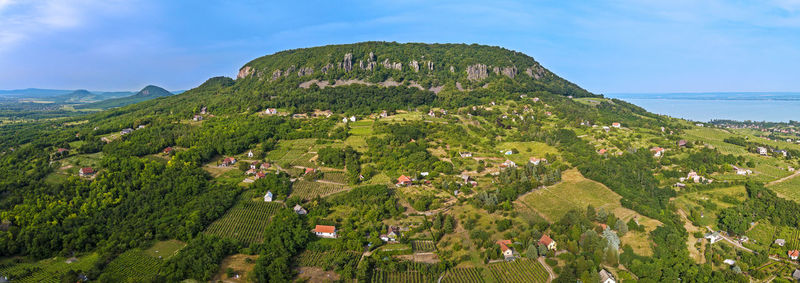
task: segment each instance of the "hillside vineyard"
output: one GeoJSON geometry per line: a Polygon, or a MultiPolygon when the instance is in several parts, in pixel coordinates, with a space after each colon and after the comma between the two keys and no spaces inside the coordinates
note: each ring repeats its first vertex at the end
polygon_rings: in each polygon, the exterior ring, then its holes
{"type": "Polygon", "coordinates": [[[640,282],[742,282],[792,279],[800,247],[798,176],[799,138],[796,124],[724,121],[702,124],[650,113],[635,105],[589,92],[553,73],[525,53],[484,45],[363,42],[283,51],[255,59],[241,67],[236,78],[216,77],[177,96],[152,85],[133,97],[91,103],[104,111],[0,126],[0,253],[0,275],[12,282],[96,281],[101,282],[179,282],[183,280],[249,282],[335,281],[350,282],[640,282]]]}

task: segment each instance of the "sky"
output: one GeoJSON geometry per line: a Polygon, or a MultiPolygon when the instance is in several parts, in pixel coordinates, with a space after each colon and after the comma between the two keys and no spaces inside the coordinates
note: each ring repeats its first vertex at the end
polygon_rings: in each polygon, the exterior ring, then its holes
{"type": "Polygon", "coordinates": [[[239,68],[252,59],[287,49],[375,40],[384,41],[442,43],[475,43],[498,46],[526,53],[557,74],[595,93],[754,91],[800,91],[800,0],[723,1],[719,0],[511,1],[204,1],[111,0],[99,1],[76,0],[0,0],[0,89],[39,88],[107,90],[136,90],[153,83],[171,90],[189,89],[214,76],[235,76],[239,68]]]}

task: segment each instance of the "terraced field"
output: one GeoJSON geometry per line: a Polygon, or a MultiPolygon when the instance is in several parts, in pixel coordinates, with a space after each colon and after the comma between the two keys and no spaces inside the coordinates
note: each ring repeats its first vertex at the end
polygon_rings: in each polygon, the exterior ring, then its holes
{"type": "Polygon", "coordinates": [[[482,275],[481,269],[477,268],[454,268],[445,272],[445,273],[441,281],[443,283],[481,283],[485,282],[482,275]]]}
{"type": "Polygon", "coordinates": [[[62,276],[71,270],[84,272],[89,270],[100,257],[96,254],[90,254],[78,258],[75,262],[67,263],[67,258],[59,257],[34,262],[16,263],[8,261],[0,262],[0,274],[7,276],[14,282],[59,282],[62,276]]]}
{"type": "Polygon", "coordinates": [[[345,186],[335,184],[316,182],[312,182],[303,180],[299,180],[294,183],[292,187],[292,191],[290,196],[297,196],[303,199],[309,200],[314,198],[319,195],[320,196],[326,196],[335,193],[343,191],[349,189],[345,186]]]}
{"type": "Polygon", "coordinates": [[[414,252],[431,252],[435,250],[435,246],[433,241],[431,240],[413,240],[415,241],[411,241],[411,245],[414,252]]]}
{"type": "Polygon", "coordinates": [[[549,276],[546,270],[539,262],[525,259],[522,259],[511,262],[506,262],[488,265],[488,267],[494,277],[496,282],[518,282],[522,283],[529,282],[546,282],[549,276]]]}
{"type": "Polygon", "coordinates": [[[138,249],[133,249],[121,254],[107,265],[104,271],[104,278],[112,280],[126,280],[129,282],[150,282],[156,279],[158,273],[166,258],[161,259],[148,255],[145,251],[138,249]]]}

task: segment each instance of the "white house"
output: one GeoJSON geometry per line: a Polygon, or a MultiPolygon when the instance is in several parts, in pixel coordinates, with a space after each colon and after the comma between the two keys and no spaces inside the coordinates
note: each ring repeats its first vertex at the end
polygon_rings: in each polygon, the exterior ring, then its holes
{"type": "Polygon", "coordinates": [[[510,160],[506,160],[504,163],[500,164],[500,167],[503,168],[516,167],[516,163],[510,160]]]}
{"type": "Polygon", "coordinates": [[[271,191],[268,191],[264,196],[264,201],[267,202],[272,202],[273,200],[273,193],[272,195],[271,191]]]}
{"type": "Polygon", "coordinates": [[[785,246],[786,242],[786,240],[784,239],[777,239],[773,242],[776,244],[781,247],[785,246]]]}
{"type": "Polygon", "coordinates": [[[616,283],[616,282],[612,274],[606,270],[604,269],[603,269],[599,272],[600,282],[603,283],[616,283]]]}
{"type": "Polygon", "coordinates": [[[543,158],[531,157],[529,160],[529,162],[535,165],[539,165],[541,163],[547,163],[547,160],[543,158]]]}
{"type": "Polygon", "coordinates": [[[461,152],[460,155],[463,158],[469,158],[473,156],[471,152],[461,152]]]}
{"type": "Polygon", "coordinates": [[[615,123],[612,123],[612,127],[617,128],[621,128],[621,124],[617,122],[613,122],[615,123]]]}
{"type": "Polygon", "coordinates": [[[733,266],[735,264],[735,260],[731,259],[726,259],[722,262],[728,265],[733,266]]]}
{"type": "Polygon", "coordinates": [[[303,207],[298,204],[296,204],[293,208],[294,212],[298,214],[299,215],[303,215],[307,214],[307,212],[303,207]]]}
{"type": "Polygon", "coordinates": [[[505,260],[510,261],[515,259],[514,253],[512,248],[511,248],[507,246],[511,244],[511,240],[499,240],[496,242],[500,247],[500,248],[505,260]]]}
{"type": "Polygon", "coordinates": [[[722,240],[722,236],[717,232],[712,232],[714,233],[706,233],[704,238],[708,239],[710,244],[712,244],[718,241],[722,240]]]}
{"type": "Polygon", "coordinates": [[[252,158],[254,155],[252,151],[253,150],[250,150],[247,155],[249,158],[252,158]]]}
{"type": "Polygon", "coordinates": [[[352,122],[355,122],[356,121],[356,117],[354,116],[352,116],[348,119],[352,122]]]}
{"type": "Polygon", "coordinates": [[[336,238],[337,236],[336,226],[323,225],[316,225],[312,232],[314,232],[316,236],[326,238],[336,238]]]}
{"type": "Polygon", "coordinates": [[[768,153],[768,152],[767,148],[763,147],[757,147],[757,150],[760,155],[762,155],[766,156],[768,153]]]}
{"type": "Polygon", "coordinates": [[[348,120],[346,117],[342,119],[342,122],[346,124],[348,121],[348,120]]]}

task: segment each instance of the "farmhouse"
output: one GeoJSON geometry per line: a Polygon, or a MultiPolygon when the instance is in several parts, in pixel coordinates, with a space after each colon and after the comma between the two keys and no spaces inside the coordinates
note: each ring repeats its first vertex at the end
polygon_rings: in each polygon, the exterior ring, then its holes
{"type": "Polygon", "coordinates": [[[615,123],[612,123],[612,127],[617,128],[621,128],[621,124],[617,122],[613,122],[615,123]]]}
{"type": "Polygon", "coordinates": [[[270,166],[270,164],[265,162],[263,163],[261,163],[259,168],[263,170],[268,169],[270,166]]]}
{"type": "Polygon", "coordinates": [[[380,117],[383,118],[388,117],[388,114],[386,110],[384,110],[380,113],[380,117]]]}
{"type": "Polygon", "coordinates": [[[61,153],[67,152],[69,150],[65,148],[58,148],[56,152],[60,154],[61,153]]]}
{"type": "Polygon", "coordinates": [[[650,149],[654,154],[655,157],[661,157],[666,149],[659,147],[654,147],[650,149]]]}
{"type": "Polygon", "coordinates": [[[611,273],[604,269],[602,269],[598,274],[600,278],[600,282],[603,283],[616,283],[615,279],[614,278],[611,273]]]}
{"type": "Polygon", "coordinates": [[[226,157],[220,165],[224,167],[230,166],[236,163],[236,159],[231,157],[226,157]]]}
{"type": "Polygon", "coordinates": [[[261,179],[265,177],[266,176],[265,173],[261,172],[257,172],[259,173],[256,173],[255,179],[258,180],[256,179],[261,179]]]}
{"type": "Polygon", "coordinates": [[[255,161],[250,164],[250,169],[253,170],[257,169],[260,165],[258,161],[255,161]]]}
{"type": "Polygon", "coordinates": [[[534,157],[530,157],[529,162],[535,165],[539,165],[541,163],[547,163],[547,159],[534,157]]]}
{"type": "Polygon", "coordinates": [[[264,196],[264,201],[267,202],[272,202],[273,200],[273,193],[272,195],[271,191],[268,191],[264,196]]]}
{"type": "Polygon", "coordinates": [[[203,120],[203,116],[198,115],[194,115],[193,120],[194,121],[201,121],[203,120]]]}
{"type": "Polygon", "coordinates": [[[800,251],[796,250],[792,250],[788,252],[788,255],[791,260],[797,260],[800,255],[800,251]]]}
{"type": "Polygon", "coordinates": [[[298,214],[299,215],[306,215],[307,213],[307,212],[303,207],[298,204],[296,204],[293,208],[294,212],[298,214]]]}
{"type": "Polygon", "coordinates": [[[604,155],[608,152],[607,151],[606,149],[600,149],[598,152],[599,153],[597,154],[604,155]]]}
{"type": "Polygon", "coordinates": [[[511,168],[516,167],[516,163],[510,160],[506,160],[504,163],[500,164],[500,167],[503,168],[511,168]]]}
{"type": "Polygon", "coordinates": [[[735,265],[735,260],[731,259],[725,259],[723,262],[723,263],[731,266],[735,265]]]}
{"type": "Polygon", "coordinates": [[[252,169],[248,169],[245,173],[247,175],[254,175],[258,172],[256,170],[251,168],[252,169]]]}
{"type": "Polygon", "coordinates": [[[356,117],[354,116],[352,116],[348,119],[352,122],[355,122],[356,121],[356,117]]]}
{"type": "Polygon", "coordinates": [[[412,181],[408,176],[402,175],[397,179],[398,181],[396,185],[399,186],[407,186],[412,184],[412,181]]]}
{"type": "Polygon", "coordinates": [[[172,153],[173,152],[173,148],[172,147],[168,147],[164,149],[163,152],[163,153],[168,155],[172,153]]]}
{"type": "Polygon", "coordinates": [[[380,239],[385,242],[396,242],[398,237],[400,237],[400,227],[394,226],[389,226],[387,230],[387,233],[385,234],[380,235],[380,239]]]}
{"type": "Polygon", "coordinates": [[[717,232],[712,232],[714,233],[706,233],[704,237],[704,238],[708,239],[710,244],[712,244],[718,241],[722,240],[722,236],[717,232]]]}
{"type": "Polygon", "coordinates": [[[500,247],[501,251],[506,261],[511,261],[515,259],[513,249],[507,246],[511,244],[511,240],[499,240],[496,242],[500,247]]]}
{"type": "Polygon", "coordinates": [[[310,174],[315,172],[316,170],[313,168],[305,168],[304,174],[310,174]]]}
{"type": "Polygon", "coordinates": [[[277,114],[277,110],[274,108],[268,108],[265,110],[265,114],[272,115],[273,115],[277,114]]]}
{"type": "Polygon", "coordinates": [[[554,252],[557,248],[557,243],[547,235],[545,234],[543,234],[538,243],[545,246],[550,250],[554,250],[554,252]]]}
{"type": "Polygon", "coordinates": [[[247,154],[248,157],[251,158],[255,155],[253,153],[251,149],[247,154]]]}
{"type": "Polygon", "coordinates": [[[120,133],[122,135],[128,134],[133,132],[134,130],[131,128],[127,128],[123,129],[120,133]]]}
{"type": "Polygon", "coordinates": [[[471,152],[461,152],[460,155],[463,158],[469,158],[473,156],[471,152]]]}
{"type": "Polygon", "coordinates": [[[685,147],[687,145],[687,141],[685,140],[681,140],[677,141],[677,146],[680,147],[685,147]]]}
{"type": "Polygon", "coordinates": [[[94,174],[96,172],[90,167],[84,167],[79,170],[79,176],[84,177],[88,177],[94,174]]]}
{"type": "Polygon", "coordinates": [[[760,155],[766,156],[768,153],[768,152],[767,148],[763,147],[757,147],[757,150],[760,155]]]}
{"type": "Polygon", "coordinates": [[[316,225],[312,232],[314,232],[316,236],[326,238],[336,238],[337,236],[336,226],[323,225],[316,225]]]}
{"type": "Polygon", "coordinates": [[[734,170],[735,170],[737,175],[748,175],[752,174],[752,171],[748,169],[746,169],[740,168],[736,166],[732,166],[734,170]]]}
{"type": "Polygon", "coordinates": [[[785,239],[776,239],[774,242],[774,244],[778,244],[777,245],[782,247],[785,246],[786,242],[785,239]]]}

